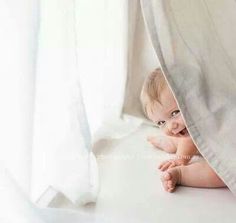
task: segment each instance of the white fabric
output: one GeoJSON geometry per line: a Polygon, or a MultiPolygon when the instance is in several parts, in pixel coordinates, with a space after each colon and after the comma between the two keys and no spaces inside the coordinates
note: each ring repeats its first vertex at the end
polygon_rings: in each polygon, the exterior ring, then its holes
{"type": "MultiPolygon", "coordinates": [[[[7,169],[0,165],[0,194],[1,198],[0,203],[1,212],[0,217],[0,222],[7,223],[69,223],[84,222],[88,223],[89,222],[93,222],[93,215],[89,214],[82,210],[71,211],[67,211],[59,209],[39,208],[34,205],[29,199],[28,195],[24,193],[20,187],[18,186],[18,182],[16,182],[7,169]]],[[[96,219],[100,219],[99,215],[96,219]]],[[[58,201],[56,205],[58,207],[58,201]]]]}
{"type": "Polygon", "coordinates": [[[133,40],[130,34],[131,30],[135,30],[136,24],[136,9],[139,0],[131,1],[122,0],[118,1],[101,0],[97,1],[91,0],[78,0],[76,7],[77,13],[77,23],[78,37],[77,41],[78,55],[78,69],[80,74],[83,93],[89,124],[91,128],[93,143],[103,138],[108,138],[112,137],[119,138],[124,136],[135,130],[143,121],[129,116],[123,117],[123,106],[125,98],[126,88],[125,88],[129,71],[130,65],[129,61],[131,56],[129,50],[133,40]]]}
{"type": "Polygon", "coordinates": [[[187,124],[187,127],[196,145],[201,153],[235,195],[236,195],[236,152],[235,148],[236,142],[235,134],[236,90],[236,71],[235,67],[236,59],[235,43],[236,35],[236,2],[233,0],[222,1],[218,0],[213,1],[209,0],[180,0],[176,1],[168,0],[153,0],[151,1],[142,1],[142,8],[148,30],[154,47],[159,59],[167,80],[174,93],[187,124]]]}
{"type": "Polygon", "coordinates": [[[119,138],[132,132],[141,124],[142,120],[128,116],[122,116],[129,57],[128,49],[131,41],[128,31],[131,26],[135,27],[136,12],[131,10],[139,1],[135,1],[131,4],[126,1],[113,2],[104,0],[94,3],[94,1],[72,0],[68,1],[44,0],[33,1],[23,0],[17,1],[11,0],[9,1],[0,1],[1,19],[1,73],[1,99],[2,104],[1,115],[1,160],[16,184],[17,189],[19,185],[27,195],[31,193],[33,201],[42,206],[53,206],[55,200],[62,198],[78,204],[95,201],[98,190],[98,184],[96,164],[91,148],[91,142],[103,138],[112,137],[119,138]],[[127,25],[130,18],[133,22],[132,26],[127,25]],[[90,22],[93,29],[88,29],[90,22]]]}
{"type": "MultiPolygon", "coordinates": [[[[55,190],[57,195],[50,205],[63,209],[39,208],[29,201],[31,158],[32,127],[34,89],[34,64],[35,58],[31,52],[36,52],[38,27],[39,23],[37,15],[39,9],[36,1],[28,0],[10,0],[0,1],[1,47],[1,75],[0,88],[1,106],[0,115],[1,123],[0,158],[8,169],[0,167],[0,207],[1,211],[0,222],[24,222],[28,223],[35,222],[59,223],[94,222],[98,223],[115,222],[176,222],[177,218],[184,222],[197,222],[201,221],[230,222],[236,218],[234,208],[235,200],[227,189],[202,189],[182,187],[173,194],[168,194],[163,190],[156,167],[160,161],[166,158],[161,151],[153,149],[145,140],[146,136],[152,133],[156,135],[156,129],[146,129],[143,125],[138,132],[119,140],[107,141],[100,141],[95,147],[101,179],[101,190],[98,196],[96,205],[92,204],[85,207],[78,207],[55,190]],[[63,210],[65,208],[73,209],[75,211],[63,210]]],[[[144,32],[142,20],[134,1],[114,1],[119,5],[107,8],[107,15],[113,16],[122,10],[121,5],[125,8],[124,2],[128,3],[136,8],[137,18],[134,11],[130,10],[133,23],[135,32],[134,36],[135,42],[130,58],[133,64],[127,82],[135,80],[135,74],[142,75],[153,69],[158,62],[144,32]]],[[[89,56],[93,56],[93,63],[100,58],[97,48],[103,46],[96,42],[91,48],[91,53],[87,55],[88,75],[82,77],[83,86],[91,86],[86,84],[86,77],[94,77],[93,81],[98,84],[101,76],[90,72],[95,70],[89,62],[89,56]]],[[[125,35],[112,22],[126,22],[121,15],[116,21],[110,19],[110,26],[105,25],[111,32],[113,40],[115,36],[114,30],[125,35]]],[[[93,4],[89,1],[84,1],[84,7],[82,11],[86,14],[86,6],[90,6],[91,17],[96,11],[98,1],[91,0],[93,4]]],[[[127,113],[131,114],[135,111],[136,116],[141,116],[140,106],[133,103],[134,107],[127,104],[127,113]]],[[[100,88],[96,88],[97,94],[93,92],[90,96],[85,96],[86,110],[90,108],[95,95],[98,95],[100,88]]],[[[106,58],[112,55],[118,66],[122,56],[115,52],[115,42],[106,58]]],[[[112,135],[118,137],[123,136],[121,121],[119,125],[120,132],[114,130],[112,135]]],[[[66,81],[64,86],[69,95],[79,89],[72,84],[73,90],[67,88],[66,81]]],[[[115,117],[119,120],[123,105],[119,102],[119,112],[114,111],[115,117]]],[[[111,128],[105,129],[104,133],[97,137],[110,136],[111,128]]],[[[139,96],[132,91],[128,100],[132,101],[133,96],[137,102],[139,96]]],[[[119,72],[114,68],[110,74],[117,78],[119,72]]],[[[93,24],[102,24],[102,20],[97,19],[89,22],[93,24]]],[[[93,35],[102,30],[95,25],[93,35]]],[[[103,67],[99,62],[95,65],[100,65],[99,70],[102,74],[103,67]]],[[[137,87],[141,87],[141,79],[139,79],[137,87]]],[[[91,111],[88,116],[92,119],[93,115],[91,111]]],[[[111,101],[104,101],[108,106],[111,101]]],[[[113,1],[107,1],[108,6],[113,1]]],[[[93,125],[96,129],[99,123],[93,125]]],[[[116,90],[114,83],[112,90],[116,90]]],[[[97,108],[96,115],[100,114],[97,108]]],[[[107,96],[112,99],[112,94],[107,96]]],[[[52,192],[50,186],[48,192],[52,192]]],[[[129,129],[134,130],[137,126],[129,129]]],[[[83,58],[82,54],[77,56],[83,58]]],[[[130,119],[125,123],[129,124],[130,119]]],[[[90,40],[95,39],[90,36],[90,40]]],[[[82,44],[78,48],[83,48],[82,44]]]]}
{"type": "Polygon", "coordinates": [[[38,29],[38,6],[37,1],[25,0],[16,1],[14,0],[6,1],[0,0],[0,59],[1,63],[0,70],[0,133],[1,137],[0,144],[0,163],[6,167],[13,176],[18,184],[25,192],[29,193],[30,189],[31,161],[32,135],[34,100],[34,77],[36,55],[37,41],[35,37],[38,29]]]}
{"type": "Polygon", "coordinates": [[[142,111],[140,100],[140,93],[142,85],[146,75],[153,70],[159,65],[159,61],[153,48],[149,37],[145,29],[143,18],[139,1],[138,0],[129,1],[130,6],[129,17],[129,55],[128,74],[124,101],[123,108],[124,113],[144,119],[145,118],[142,111]]]}
{"type": "Polygon", "coordinates": [[[40,1],[40,28],[38,42],[36,76],[36,88],[34,118],[34,134],[32,158],[32,197],[33,201],[42,204],[42,198],[45,202],[45,196],[49,197],[44,205],[49,205],[54,197],[50,191],[53,189],[63,194],[70,200],[75,203],[80,204],[95,201],[98,188],[98,180],[95,159],[90,151],[91,147],[91,138],[85,110],[81,93],[76,50],[76,32],[75,1],[53,0],[49,1],[40,1]]]}

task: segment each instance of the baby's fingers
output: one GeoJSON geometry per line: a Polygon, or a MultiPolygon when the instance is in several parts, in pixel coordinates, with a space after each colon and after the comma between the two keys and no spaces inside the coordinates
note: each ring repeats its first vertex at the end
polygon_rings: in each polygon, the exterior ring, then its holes
{"type": "Polygon", "coordinates": [[[160,169],[162,171],[163,171],[167,170],[172,163],[168,161],[168,162],[163,165],[160,169]]]}
{"type": "Polygon", "coordinates": [[[163,166],[170,161],[165,161],[161,163],[158,167],[159,169],[163,167],[161,166],[163,166]]]}
{"type": "Polygon", "coordinates": [[[175,162],[171,163],[171,164],[168,168],[168,169],[176,166],[176,163],[175,162]]]}

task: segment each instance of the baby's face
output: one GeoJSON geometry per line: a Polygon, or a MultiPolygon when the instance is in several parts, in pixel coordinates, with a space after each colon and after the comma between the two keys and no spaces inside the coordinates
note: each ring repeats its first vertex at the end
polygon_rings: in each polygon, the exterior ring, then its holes
{"type": "Polygon", "coordinates": [[[147,109],[148,116],[159,128],[163,130],[165,134],[169,136],[180,137],[189,137],[189,134],[187,130],[182,116],[173,95],[168,86],[166,86],[162,91],[160,96],[160,100],[161,104],[160,103],[156,103],[151,110],[150,105],[147,109]]]}

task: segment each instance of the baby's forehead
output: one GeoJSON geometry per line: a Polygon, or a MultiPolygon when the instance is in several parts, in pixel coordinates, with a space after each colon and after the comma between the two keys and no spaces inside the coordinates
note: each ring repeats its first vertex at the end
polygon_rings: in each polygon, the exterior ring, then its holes
{"type": "Polygon", "coordinates": [[[147,114],[149,118],[153,121],[156,121],[160,119],[167,118],[165,117],[169,116],[169,113],[175,109],[179,108],[178,107],[174,100],[173,102],[172,100],[170,101],[165,101],[164,103],[157,101],[156,101],[153,103],[148,104],[146,107],[147,114]]]}
{"type": "Polygon", "coordinates": [[[148,103],[146,106],[146,109],[148,117],[153,117],[153,116],[157,117],[162,115],[167,109],[164,105],[161,105],[163,104],[157,101],[156,101],[152,103],[148,103]]]}

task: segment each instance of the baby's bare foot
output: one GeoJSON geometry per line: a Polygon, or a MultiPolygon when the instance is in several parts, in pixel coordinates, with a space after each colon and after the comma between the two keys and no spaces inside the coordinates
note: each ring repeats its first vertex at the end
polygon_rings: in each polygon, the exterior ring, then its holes
{"type": "Polygon", "coordinates": [[[161,176],[161,178],[163,185],[164,189],[168,192],[173,192],[175,190],[176,186],[176,185],[180,184],[181,180],[181,167],[177,167],[169,169],[161,176]]]}

